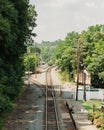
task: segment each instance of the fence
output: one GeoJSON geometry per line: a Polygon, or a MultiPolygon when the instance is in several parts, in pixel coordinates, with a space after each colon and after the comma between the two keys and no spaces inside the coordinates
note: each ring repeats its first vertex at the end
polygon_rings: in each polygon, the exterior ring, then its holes
{"type": "MultiPolygon", "coordinates": [[[[98,89],[92,88],[94,89],[89,89],[85,91],[86,93],[86,98],[87,100],[94,99],[98,99],[103,101],[104,103],[104,89],[98,89]]],[[[83,100],[83,98],[84,90],[82,89],[78,89],[78,100],[83,100]]],[[[75,98],[76,94],[76,90],[73,92],[73,96],[76,100],[76,96],[75,98]]]]}

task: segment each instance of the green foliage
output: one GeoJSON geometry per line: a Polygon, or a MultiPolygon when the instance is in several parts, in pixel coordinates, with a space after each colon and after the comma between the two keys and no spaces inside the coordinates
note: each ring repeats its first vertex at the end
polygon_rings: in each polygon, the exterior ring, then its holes
{"type": "Polygon", "coordinates": [[[36,71],[36,67],[37,67],[40,61],[40,55],[41,51],[40,48],[36,47],[38,46],[30,45],[32,46],[28,46],[27,49],[27,53],[25,53],[24,58],[24,63],[25,71],[32,71],[34,73],[36,71]]]}
{"type": "Polygon", "coordinates": [[[46,62],[49,62],[49,64],[53,64],[54,62],[54,60],[53,55],[56,49],[57,45],[60,40],[58,41],[51,42],[49,41],[43,41],[39,44],[40,43],[35,43],[35,47],[36,46],[40,49],[41,55],[41,59],[46,62]]]}
{"type": "Polygon", "coordinates": [[[5,95],[0,94],[0,114],[4,112],[8,112],[11,111],[12,107],[12,104],[8,97],[4,96],[5,95]]]}
{"type": "Polygon", "coordinates": [[[84,101],[80,101],[80,102],[85,108],[88,112],[92,112],[93,110],[93,106],[95,106],[95,108],[99,108],[101,105],[101,101],[94,100],[90,100],[85,102],[84,101]]]}
{"type": "Polygon", "coordinates": [[[40,47],[39,49],[37,46],[29,46],[29,49],[31,53],[36,53],[34,54],[40,55],[41,53],[40,47]]]}
{"type": "Polygon", "coordinates": [[[80,35],[76,32],[70,32],[72,33],[68,33],[65,39],[65,41],[60,41],[60,43],[59,43],[54,55],[54,56],[56,59],[56,64],[58,65],[62,72],[66,72],[66,75],[68,72],[69,76],[69,80],[72,80],[74,76],[75,66],[76,60],[76,56],[74,54],[76,53],[74,49],[76,46],[76,42],[79,36],[80,35]]]}
{"type": "Polygon", "coordinates": [[[81,72],[83,68],[84,65],[91,74],[91,80],[92,86],[102,88],[104,88],[104,25],[96,25],[94,26],[90,26],[87,31],[84,31],[80,34],[79,34],[76,32],[72,32],[68,33],[64,41],[60,41],[56,50],[54,54],[55,64],[56,62],[59,68],[60,68],[62,72],[64,71],[67,73],[69,73],[69,79],[74,79],[74,77],[76,70],[78,62],[77,61],[77,54],[80,55],[80,60],[79,67],[81,72]],[[78,42],[80,42],[80,52],[78,52],[78,42]]]}
{"type": "Polygon", "coordinates": [[[103,113],[100,111],[94,111],[96,112],[89,113],[88,119],[91,120],[93,119],[93,122],[96,127],[100,130],[103,130],[104,126],[104,113],[103,113]]]}
{"type": "Polygon", "coordinates": [[[104,86],[103,72],[104,70],[104,25],[95,25],[97,26],[93,26],[89,27],[88,31],[87,31],[83,33],[84,37],[84,38],[86,41],[86,47],[88,52],[87,53],[84,60],[85,64],[90,72],[91,74],[91,81],[93,86],[98,87],[100,88],[104,86]],[[88,37],[90,39],[90,43],[88,39],[88,37]]]}
{"type": "Polygon", "coordinates": [[[85,101],[80,101],[81,103],[89,113],[88,115],[88,119],[100,130],[103,130],[104,126],[104,114],[101,110],[101,108],[100,108],[102,104],[101,105],[101,101],[93,100],[89,100],[91,101],[83,102],[85,101]]]}
{"type": "Polygon", "coordinates": [[[33,36],[37,35],[32,33],[33,29],[36,25],[35,20],[36,22],[36,15],[35,7],[31,5],[30,5],[28,0],[0,0],[0,114],[3,112],[8,112],[12,107],[12,103],[11,103],[19,94],[21,90],[21,88],[23,84],[22,77],[24,74],[23,56],[26,51],[27,43],[28,45],[31,40],[31,36],[33,36]]]}
{"type": "Polygon", "coordinates": [[[69,79],[69,73],[68,73],[64,71],[65,72],[59,71],[59,76],[61,80],[61,81],[66,82],[67,81],[68,83],[69,79]]]}
{"type": "Polygon", "coordinates": [[[35,53],[29,53],[31,54],[26,54],[24,57],[24,61],[25,71],[29,71],[27,70],[34,72],[35,70],[35,66],[37,66],[37,65],[39,61],[39,60],[35,53]]]}

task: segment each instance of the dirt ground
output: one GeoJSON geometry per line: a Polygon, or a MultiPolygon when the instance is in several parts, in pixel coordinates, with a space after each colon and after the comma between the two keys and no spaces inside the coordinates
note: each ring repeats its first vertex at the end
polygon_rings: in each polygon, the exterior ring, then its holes
{"type": "MultiPolygon", "coordinates": [[[[17,107],[11,112],[3,129],[1,130],[43,130],[44,126],[43,127],[44,119],[45,99],[43,91],[38,87],[35,85],[31,85],[30,87],[23,86],[26,88],[25,90],[19,99],[17,103],[17,107]]],[[[42,84],[44,85],[45,83],[45,72],[44,70],[41,74],[33,75],[30,76],[30,83],[32,84],[36,81],[38,81],[42,84]]],[[[60,88],[61,82],[59,81],[55,71],[55,69],[52,73],[52,78],[54,82],[55,89],[57,93],[57,96],[60,97],[60,88]]],[[[25,83],[28,84],[28,80],[26,80],[25,83]]]]}
{"type": "Polygon", "coordinates": [[[21,96],[18,100],[17,102],[17,106],[15,108],[10,114],[4,127],[2,130],[42,130],[43,126],[44,107],[45,99],[43,95],[43,93],[37,86],[33,85],[29,86],[31,87],[26,87],[25,90],[21,96]]]}

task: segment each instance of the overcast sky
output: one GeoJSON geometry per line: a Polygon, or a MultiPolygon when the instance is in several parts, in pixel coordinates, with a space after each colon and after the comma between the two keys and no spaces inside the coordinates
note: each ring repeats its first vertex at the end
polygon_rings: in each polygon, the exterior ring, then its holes
{"type": "Polygon", "coordinates": [[[30,0],[32,4],[34,4],[36,9],[37,15],[38,13],[36,24],[37,22],[37,27],[33,31],[37,33],[37,37],[35,37],[35,41],[37,42],[41,42],[42,40],[47,41],[54,41],[60,39],[64,39],[66,36],[68,32],[76,31],[78,32],[82,32],[80,31],[85,30],[89,27],[88,26],[99,24],[104,24],[104,0],[30,0]]]}

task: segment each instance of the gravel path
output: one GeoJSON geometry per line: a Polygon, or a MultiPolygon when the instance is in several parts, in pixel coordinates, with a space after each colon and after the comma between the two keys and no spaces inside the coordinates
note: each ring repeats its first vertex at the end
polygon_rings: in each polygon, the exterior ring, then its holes
{"type": "Polygon", "coordinates": [[[15,108],[8,118],[7,123],[6,123],[4,128],[2,129],[5,130],[43,130],[43,123],[44,109],[45,97],[44,99],[42,91],[37,87],[38,86],[32,85],[24,91],[22,95],[19,99],[17,103],[17,107],[15,108]]]}

